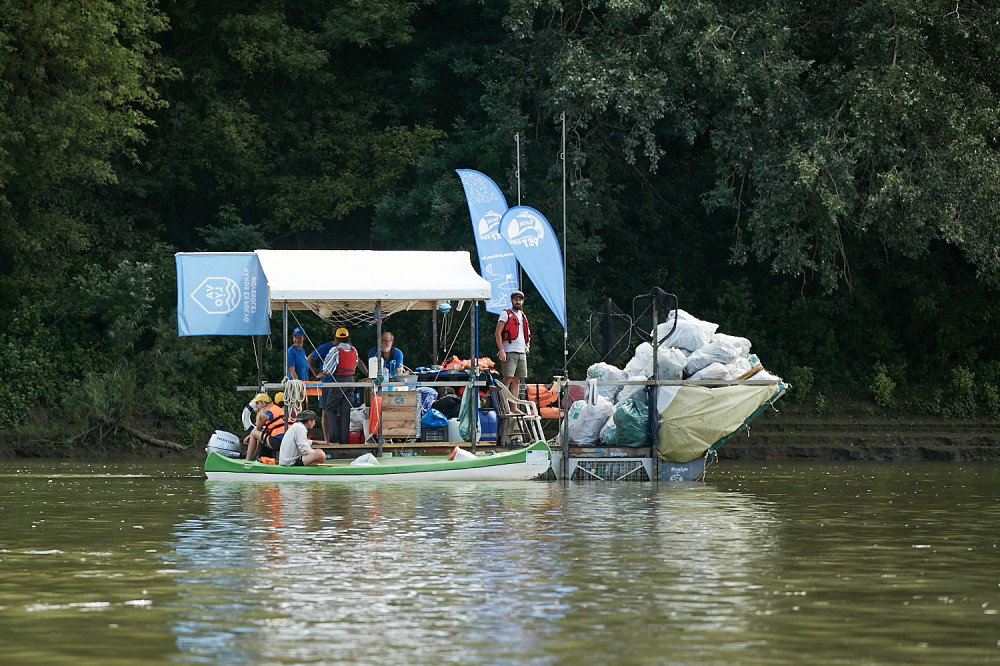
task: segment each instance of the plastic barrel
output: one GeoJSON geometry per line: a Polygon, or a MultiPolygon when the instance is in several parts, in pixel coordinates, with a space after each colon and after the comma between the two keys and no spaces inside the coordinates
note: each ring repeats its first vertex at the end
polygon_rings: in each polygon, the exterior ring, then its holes
{"type": "Polygon", "coordinates": [[[460,423],[458,418],[451,418],[448,422],[448,442],[460,442],[464,441],[460,433],[460,423]]]}

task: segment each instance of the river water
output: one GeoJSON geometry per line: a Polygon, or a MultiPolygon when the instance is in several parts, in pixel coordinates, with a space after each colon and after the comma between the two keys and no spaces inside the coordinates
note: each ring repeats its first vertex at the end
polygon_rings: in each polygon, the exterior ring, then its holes
{"type": "Polygon", "coordinates": [[[883,664],[1000,663],[1000,466],[978,464],[757,463],[722,461],[702,484],[570,483],[367,485],[206,482],[197,462],[123,462],[8,461],[0,465],[0,655],[10,664],[220,663],[233,664],[661,664],[883,664]]]}

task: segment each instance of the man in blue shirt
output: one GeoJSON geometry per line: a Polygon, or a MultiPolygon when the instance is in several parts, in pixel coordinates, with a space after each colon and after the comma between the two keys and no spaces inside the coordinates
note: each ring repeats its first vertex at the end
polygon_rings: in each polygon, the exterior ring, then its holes
{"type": "MultiPolygon", "coordinates": [[[[381,350],[384,366],[389,369],[390,376],[395,376],[396,373],[400,371],[403,365],[403,355],[402,351],[394,346],[394,337],[392,333],[384,330],[381,337],[381,350]]],[[[379,352],[379,348],[373,347],[369,350],[368,357],[370,359],[376,356],[379,352]]]]}

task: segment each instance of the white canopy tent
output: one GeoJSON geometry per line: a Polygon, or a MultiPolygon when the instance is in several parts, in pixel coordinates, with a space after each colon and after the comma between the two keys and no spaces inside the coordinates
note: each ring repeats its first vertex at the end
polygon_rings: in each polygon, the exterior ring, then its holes
{"type": "Polygon", "coordinates": [[[462,251],[375,251],[353,250],[256,250],[267,283],[270,308],[308,309],[334,324],[357,325],[365,319],[371,324],[376,305],[380,304],[383,318],[400,311],[434,309],[442,301],[471,301],[490,300],[491,285],[473,269],[469,253],[462,251]]]}
{"type": "MultiPolygon", "coordinates": [[[[491,298],[491,285],[473,269],[469,253],[464,251],[373,251],[351,250],[256,250],[267,283],[269,311],[281,306],[285,314],[283,325],[284,347],[288,346],[287,310],[310,310],[332,325],[351,327],[376,324],[375,345],[380,340],[382,320],[394,313],[413,310],[434,310],[444,301],[485,301],[491,298]]],[[[474,315],[471,328],[473,355],[478,354],[477,326],[479,317],[474,315]]],[[[378,372],[382,371],[383,357],[377,354],[378,372]]],[[[478,405],[473,406],[473,422],[478,421],[478,405]]],[[[380,424],[378,454],[382,453],[382,440],[380,424]]],[[[376,394],[381,394],[381,386],[375,385],[376,394]]],[[[473,436],[473,450],[479,433],[473,436]]]]}

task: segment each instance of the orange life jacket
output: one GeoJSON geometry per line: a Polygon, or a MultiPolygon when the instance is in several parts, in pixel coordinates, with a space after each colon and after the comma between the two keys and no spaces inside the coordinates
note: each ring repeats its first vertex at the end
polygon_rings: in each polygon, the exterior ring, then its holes
{"type": "Polygon", "coordinates": [[[273,438],[280,437],[285,433],[286,427],[284,418],[285,414],[283,409],[275,404],[266,409],[266,414],[270,415],[270,419],[263,424],[262,429],[265,435],[273,438]]]}
{"type": "MultiPolygon", "coordinates": [[[[519,333],[519,319],[511,309],[504,309],[508,314],[508,318],[501,332],[501,339],[505,341],[511,341],[517,338],[519,333]]],[[[524,334],[525,344],[530,344],[530,330],[527,316],[522,310],[521,312],[524,322],[525,329],[524,334]]]]}

